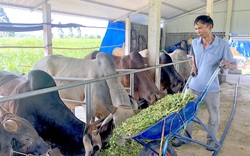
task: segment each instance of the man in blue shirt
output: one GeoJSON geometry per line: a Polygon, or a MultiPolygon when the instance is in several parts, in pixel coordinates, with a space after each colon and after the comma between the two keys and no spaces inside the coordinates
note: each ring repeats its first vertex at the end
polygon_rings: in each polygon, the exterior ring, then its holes
{"type": "MultiPolygon", "coordinates": [[[[230,50],[228,43],[220,38],[212,34],[213,21],[210,17],[205,15],[201,15],[196,18],[194,22],[194,26],[195,30],[199,37],[192,40],[192,46],[191,50],[192,60],[192,68],[191,72],[194,76],[190,82],[189,87],[189,91],[199,97],[207,84],[209,80],[214,72],[219,66],[225,69],[236,69],[237,65],[230,50]]],[[[217,76],[212,83],[203,100],[209,113],[209,117],[207,126],[210,132],[216,137],[219,125],[220,119],[219,104],[220,106],[220,88],[218,76],[217,76]]],[[[187,126],[185,135],[191,135],[193,127],[193,122],[190,122],[187,126]]],[[[207,144],[211,146],[216,147],[217,146],[213,139],[212,139],[210,135],[207,135],[207,144]]],[[[187,142],[181,141],[177,139],[172,141],[172,145],[178,147],[187,142]]],[[[212,149],[207,148],[208,151],[212,149]]]]}

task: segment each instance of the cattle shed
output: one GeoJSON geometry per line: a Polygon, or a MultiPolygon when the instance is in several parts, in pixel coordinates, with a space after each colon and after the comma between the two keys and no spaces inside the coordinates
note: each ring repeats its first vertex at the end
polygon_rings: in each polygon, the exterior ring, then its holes
{"type": "Polygon", "coordinates": [[[229,39],[230,34],[249,34],[249,24],[250,0],[174,0],[147,0],[143,1],[139,0],[130,1],[122,0],[118,0],[114,1],[110,0],[32,0],[2,0],[0,3],[0,7],[9,7],[28,10],[31,11],[38,11],[43,13],[43,22],[41,26],[44,36],[44,45],[45,55],[52,53],[51,14],[61,14],[74,16],[98,18],[108,20],[114,22],[125,22],[125,54],[130,53],[131,33],[131,23],[146,25],[148,30],[146,35],[147,41],[147,49],[150,51],[149,56],[149,65],[155,65],[159,64],[159,49],[166,49],[170,46],[182,40],[185,40],[196,37],[193,26],[193,22],[195,17],[201,14],[206,14],[211,16],[214,20],[215,25],[213,31],[219,36],[227,40],[229,39]]]}
{"type": "MultiPolygon", "coordinates": [[[[51,13],[70,15],[75,16],[89,17],[109,20],[115,22],[121,21],[127,23],[126,27],[128,27],[129,23],[136,23],[151,26],[159,17],[158,26],[162,26],[161,45],[160,49],[163,49],[184,39],[192,38],[196,37],[193,26],[193,21],[195,17],[201,14],[208,14],[213,17],[215,25],[213,31],[219,36],[223,38],[226,37],[228,40],[229,34],[250,34],[248,26],[249,24],[250,1],[246,0],[191,0],[193,1],[185,0],[177,0],[173,1],[169,0],[149,0],[143,1],[137,0],[128,2],[124,0],[113,1],[111,0],[42,0],[38,1],[34,0],[25,0],[21,1],[15,0],[10,1],[8,0],[1,0],[0,6],[16,8],[32,11],[43,11],[43,18],[44,22],[48,22],[51,13]]],[[[48,31],[48,27],[44,27],[44,31],[48,31]]]]}
{"type": "MultiPolygon", "coordinates": [[[[213,31],[220,37],[228,39],[230,34],[249,34],[249,21],[250,4],[249,0],[191,0],[193,1],[185,0],[147,0],[143,1],[139,0],[130,1],[122,0],[117,0],[115,1],[109,0],[32,0],[1,0],[0,6],[29,10],[30,11],[38,11],[43,13],[43,23],[51,23],[51,14],[61,14],[75,16],[96,18],[108,20],[114,22],[124,22],[126,25],[126,43],[130,43],[131,23],[134,23],[148,26],[148,32],[145,34],[148,41],[148,48],[150,52],[155,54],[160,49],[165,49],[174,44],[182,40],[196,37],[193,26],[193,21],[195,17],[201,14],[209,14],[214,20],[215,25],[213,31]]],[[[44,32],[44,44],[46,53],[52,53],[51,42],[51,27],[47,24],[42,25],[44,32]]],[[[130,47],[125,45],[126,50],[128,53],[130,47]]]]}
{"type": "MultiPolygon", "coordinates": [[[[214,21],[213,33],[227,41],[229,41],[231,36],[249,36],[250,32],[249,26],[250,24],[250,0],[135,0],[131,1],[123,0],[20,0],[0,0],[0,7],[7,7],[32,11],[42,12],[43,23],[37,25],[38,29],[43,30],[44,48],[44,55],[53,54],[52,33],[53,22],[51,19],[51,14],[60,14],[68,16],[72,16],[87,17],[108,20],[114,23],[117,22],[121,22],[125,24],[125,29],[123,30],[125,34],[125,54],[128,54],[131,50],[131,44],[133,41],[133,31],[141,32],[142,35],[146,41],[140,46],[138,50],[142,50],[146,47],[149,51],[148,60],[149,66],[159,65],[159,57],[161,49],[167,50],[171,46],[183,40],[187,40],[198,36],[195,34],[193,20],[199,15],[203,14],[210,15],[214,21]]],[[[160,88],[160,69],[156,67],[155,82],[158,88],[160,88]]],[[[0,23],[0,31],[7,26],[0,23]]],[[[87,122],[89,117],[90,112],[88,104],[87,115],[87,122]]],[[[64,27],[71,26],[73,25],[61,25],[64,27]]],[[[28,93],[22,96],[30,96],[28,93]]],[[[90,87],[86,88],[90,90],[90,87]]]]}

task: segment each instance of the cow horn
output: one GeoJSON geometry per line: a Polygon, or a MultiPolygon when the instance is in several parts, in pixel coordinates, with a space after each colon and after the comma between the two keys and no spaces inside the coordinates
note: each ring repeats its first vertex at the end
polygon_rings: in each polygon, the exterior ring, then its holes
{"type": "Polygon", "coordinates": [[[157,101],[161,99],[159,95],[155,93],[154,94],[154,95],[157,101]]]}
{"type": "Polygon", "coordinates": [[[105,119],[101,125],[101,127],[113,119],[113,114],[111,112],[105,119]]]}
{"type": "Polygon", "coordinates": [[[113,119],[113,115],[111,112],[104,120],[98,130],[95,130],[94,133],[96,136],[100,131],[101,127],[113,119]]]}
{"type": "Polygon", "coordinates": [[[0,107],[0,117],[5,114],[8,112],[1,106],[0,107]]]}
{"type": "Polygon", "coordinates": [[[16,121],[9,119],[4,121],[3,122],[3,126],[6,131],[10,133],[13,132],[17,132],[18,128],[18,123],[17,125],[16,121]]]}

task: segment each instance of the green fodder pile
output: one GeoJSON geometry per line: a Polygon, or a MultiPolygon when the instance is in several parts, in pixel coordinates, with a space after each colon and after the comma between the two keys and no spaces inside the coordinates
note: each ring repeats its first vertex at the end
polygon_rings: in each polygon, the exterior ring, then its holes
{"type": "Polygon", "coordinates": [[[194,96],[191,94],[187,94],[184,98],[182,93],[178,93],[176,94],[170,94],[166,96],[147,108],[142,110],[136,115],[127,119],[127,120],[122,123],[122,125],[116,126],[116,127],[113,132],[113,134],[110,140],[110,147],[107,149],[102,150],[101,155],[102,156],[137,156],[142,148],[144,147],[135,141],[130,139],[125,140],[122,136],[133,136],[151,126],[163,118],[174,112],[178,111],[185,105],[190,101],[194,99],[194,96]]]}

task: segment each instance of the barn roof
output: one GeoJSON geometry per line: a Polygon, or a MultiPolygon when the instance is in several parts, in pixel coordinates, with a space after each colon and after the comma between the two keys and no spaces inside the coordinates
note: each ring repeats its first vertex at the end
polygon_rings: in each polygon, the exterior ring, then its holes
{"type": "MultiPolygon", "coordinates": [[[[149,7],[148,5],[149,1],[147,0],[0,0],[0,6],[16,8],[19,8],[32,11],[41,10],[42,8],[42,4],[47,1],[47,3],[51,4],[51,13],[57,13],[69,15],[74,15],[84,17],[89,17],[109,20],[116,21],[124,21],[126,17],[130,17],[132,22],[140,23],[144,24],[147,23],[147,18],[149,7]]],[[[162,8],[161,15],[163,20],[170,20],[175,18],[192,12],[196,10],[206,6],[207,0],[162,0],[162,8]]],[[[222,1],[227,1],[225,0],[214,0],[214,3],[222,1]]]]}

